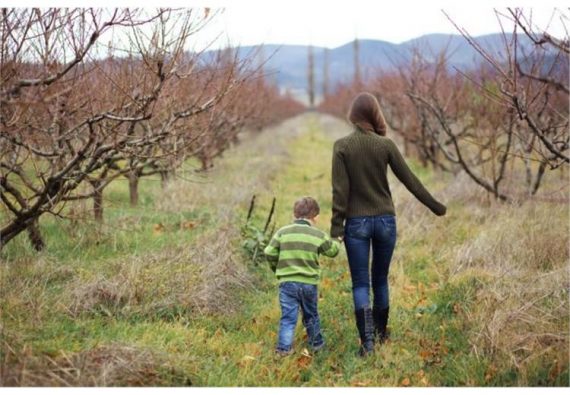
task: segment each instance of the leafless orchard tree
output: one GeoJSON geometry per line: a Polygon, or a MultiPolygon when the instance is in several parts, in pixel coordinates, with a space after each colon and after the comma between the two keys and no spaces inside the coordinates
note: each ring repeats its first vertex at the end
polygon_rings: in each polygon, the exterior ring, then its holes
{"type": "MultiPolygon", "coordinates": [[[[570,41],[566,27],[568,16],[559,10],[553,10],[553,18],[557,17],[566,32],[566,37],[558,38],[535,26],[532,20],[532,14],[520,8],[508,8],[505,12],[495,11],[503,32],[504,42],[504,56],[501,58],[487,51],[472,38],[466,30],[458,26],[447,16],[474,49],[481,55],[496,75],[497,89],[489,89],[482,85],[482,91],[501,105],[515,112],[517,116],[526,126],[526,134],[521,136],[523,151],[528,157],[538,157],[541,162],[539,174],[542,174],[547,167],[554,169],[570,163],[570,141],[568,109],[569,103],[569,67],[570,41]],[[508,37],[503,26],[502,18],[510,21],[514,24],[513,34],[508,37]],[[523,44],[524,37],[531,42],[530,46],[523,44]]],[[[530,188],[535,192],[540,182],[530,188]]]]}
{"type": "Polygon", "coordinates": [[[513,34],[506,34],[503,29],[503,56],[491,54],[463,30],[459,29],[467,40],[486,60],[472,72],[449,73],[445,51],[440,54],[435,64],[428,62],[417,52],[410,67],[401,74],[407,85],[407,95],[413,103],[423,137],[425,133],[428,137],[427,141],[436,143],[436,149],[425,150],[425,138],[420,139],[422,151],[432,163],[441,163],[441,158],[452,165],[451,169],[462,168],[474,182],[501,200],[511,200],[517,194],[500,186],[510,177],[508,164],[521,159],[526,169],[526,192],[532,196],[538,191],[546,168],[554,169],[568,164],[569,135],[568,130],[568,55],[567,40],[558,40],[544,32],[541,40],[531,33],[530,24],[523,16],[522,10],[508,10],[514,23],[513,34]],[[522,35],[517,34],[519,29],[523,29],[534,45],[525,45],[522,35]],[[550,45],[546,50],[539,45],[550,45]]]}
{"type": "MultiPolygon", "coordinates": [[[[444,169],[451,163],[451,167],[464,170],[473,181],[501,200],[508,200],[507,196],[500,191],[501,182],[505,179],[506,165],[512,148],[513,134],[516,124],[512,114],[506,114],[489,100],[479,94],[471,83],[464,80],[462,76],[448,71],[446,53],[440,53],[436,64],[429,63],[416,54],[414,62],[407,72],[402,72],[402,76],[407,84],[406,94],[410,99],[415,109],[415,113],[421,126],[421,150],[430,161],[444,169]],[[416,67],[418,63],[424,64],[420,67],[416,67]]],[[[478,77],[482,83],[484,77],[480,74],[478,77]]]]}
{"type": "Polygon", "coordinates": [[[37,228],[37,220],[44,212],[62,216],[63,202],[93,197],[96,216],[102,216],[101,190],[115,178],[147,166],[146,160],[165,155],[158,143],[179,133],[178,123],[213,108],[238,81],[232,79],[206,94],[185,101],[174,109],[160,102],[164,93],[181,80],[193,78],[194,63],[184,51],[184,43],[202,24],[195,22],[194,10],[177,11],[157,10],[153,15],[131,10],[63,9],[3,9],[0,24],[0,123],[2,128],[0,132],[0,195],[4,209],[0,236],[2,247],[25,229],[29,231],[34,248],[41,249],[44,244],[37,228]],[[127,57],[96,60],[93,53],[95,45],[103,34],[111,28],[128,30],[132,52],[127,57]],[[87,192],[81,187],[87,183],[93,187],[87,192]]]}

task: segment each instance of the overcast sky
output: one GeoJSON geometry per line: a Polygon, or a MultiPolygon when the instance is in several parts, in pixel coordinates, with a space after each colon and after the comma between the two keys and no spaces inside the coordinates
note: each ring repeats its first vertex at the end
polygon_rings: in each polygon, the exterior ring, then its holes
{"type": "MultiPolygon", "coordinates": [[[[455,22],[469,31],[473,35],[481,35],[501,31],[493,7],[503,12],[510,1],[472,0],[468,1],[436,0],[427,1],[395,0],[388,1],[374,0],[344,0],[340,1],[292,0],[164,0],[159,2],[139,0],[60,1],[24,1],[26,5],[63,6],[89,6],[112,7],[120,6],[151,7],[164,6],[226,8],[201,35],[198,42],[194,42],[194,49],[201,48],[200,42],[210,42],[213,37],[220,37],[214,47],[221,47],[227,45],[280,44],[308,44],[333,48],[351,41],[355,38],[383,40],[398,43],[429,33],[458,33],[443,13],[443,8],[455,22]]],[[[570,29],[570,12],[563,2],[548,0],[517,0],[516,5],[527,7],[528,16],[532,6],[533,23],[542,30],[548,26],[548,32],[561,38],[568,35],[561,20],[565,18],[566,24],[570,29]],[[553,14],[555,6],[562,10],[553,14]]],[[[22,1],[4,0],[5,6],[23,6],[22,1]]],[[[511,31],[505,19],[505,29],[511,31]]]]}
{"type": "MultiPolygon", "coordinates": [[[[428,33],[457,33],[456,29],[443,13],[442,8],[459,25],[465,28],[473,35],[481,35],[500,31],[500,26],[492,6],[484,2],[472,1],[459,5],[460,1],[435,1],[415,2],[394,0],[390,3],[378,0],[362,1],[317,2],[306,0],[305,4],[287,1],[258,3],[255,7],[246,7],[233,4],[229,4],[216,23],[211,26],[214,30],[220,29],[226,32],[226,38],[233,44],[247,45],[260,43],[283,44],[310,44],[332,48],[346,43],[356,37],[364,39],[376,39],[399,43],[428,33]]],[[[543,29],[547,26],[553,14],[554,7],[532,7],[533,22],[543,29]]],[[[561,13],[557,12],[551,23],[550,32],[557,35],[566,35],[560,20],[561,13]]],[[[570,14],[566,8],[565,13],[568,18],[570,14]]],[[[505,8],[497,9],[506,12],[505,8]]]]}

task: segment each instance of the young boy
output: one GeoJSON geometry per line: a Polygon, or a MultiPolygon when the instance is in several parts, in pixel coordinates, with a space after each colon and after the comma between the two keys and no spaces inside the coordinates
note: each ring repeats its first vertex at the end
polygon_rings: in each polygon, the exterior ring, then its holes
{"type": "Polygon", "coordinates": [[[318,297],[317,285],[319,281],[321,271],[317,258],[321,254],[334,258],[339,252],[339,245],[324,232],[314,227],[320,210],[318,203],[312,197],[303,197],[294,203],[294,223],[280,228],[274,235],[264,252],[279,282],[279,299],[282,313],[280,321],[278,341],[276,352],[282,356],[292,353],[293,338],[300,306],[303,314],[302,320],[307,332],[310,347],[315,351],[321,349],[324,344],[317,307],[318,297]]]}

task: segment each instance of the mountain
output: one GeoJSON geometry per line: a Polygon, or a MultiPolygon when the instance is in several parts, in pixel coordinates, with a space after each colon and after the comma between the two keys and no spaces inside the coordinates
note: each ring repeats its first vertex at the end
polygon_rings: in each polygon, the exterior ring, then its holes
{"type": "MultiPolygon", "coordinates": [[[[482,57],[468,42],[463,36],[450,34],[430,34],[397,44],[379,40],[359,39],[359,62],[364,76],[380,69],[388,71],[396,69],[400,65],[409,62],[415,49],[429,61],[433,61],[441,50],[448,48],[449,63],[451,70],[455,67],[461,70],[468,70],[483,61],[482,57]]],[[[260,46],[246,46],[238,49],[239,58],[255,57],[255,64],[263,63],[264,70],[270,79],[274,80],[282,90],[288,90],[296,94],[303,95],[307,87],[308,46],[300,45],[282,45],[269,44],[260,46]]],[[[328,50],[322,47],[313,47],[316,85],[318,92],[322,86],[325,51],[328,51],[330,85],[352,81],[354,73],[354,43],[350,42],[341,46],[328,50]]],[[[504,35],[497,33],[472,38],[482,48],[500,59],[505,57],[504,40],[511,41],[513,34],[504,35]]],[[[532,44],[524,34],[517,37],[526,49],[532,44]]]]}

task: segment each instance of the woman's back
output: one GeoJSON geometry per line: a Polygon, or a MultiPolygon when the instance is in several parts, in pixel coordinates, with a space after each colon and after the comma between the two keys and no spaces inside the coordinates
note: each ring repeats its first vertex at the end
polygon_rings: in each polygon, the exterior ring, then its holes
{"type": "Polygon", "coordinates": [[[387,168],[389,161],[390,140],[374,133],[356,129],[353,133],[337,141],[334,148],[336,155],[340,156],[339,160],[333,162],[337,167],[343,165],[345,173],[342,168],[333,169],[333,180],[347,176],[349,183],[347,217],[387,214],[395,214],[387,178],[387,168]]]}
{"type": "Polygon", "coordinates": [[[395,211],[387,178],[387,170],[388,164],[398,178],[414,196],[438,215],[445,212],[445,207],[434,199],[408,167],[394,142],[388,138],[357,127],[353,133],[336,141],[334,146],[333,153],[332,179],[333,183],[333,215],[331,233],[332,237],[343,236],[343,220],[352,217],[382,215],[386,214],[395,215],[395,211]]]}

